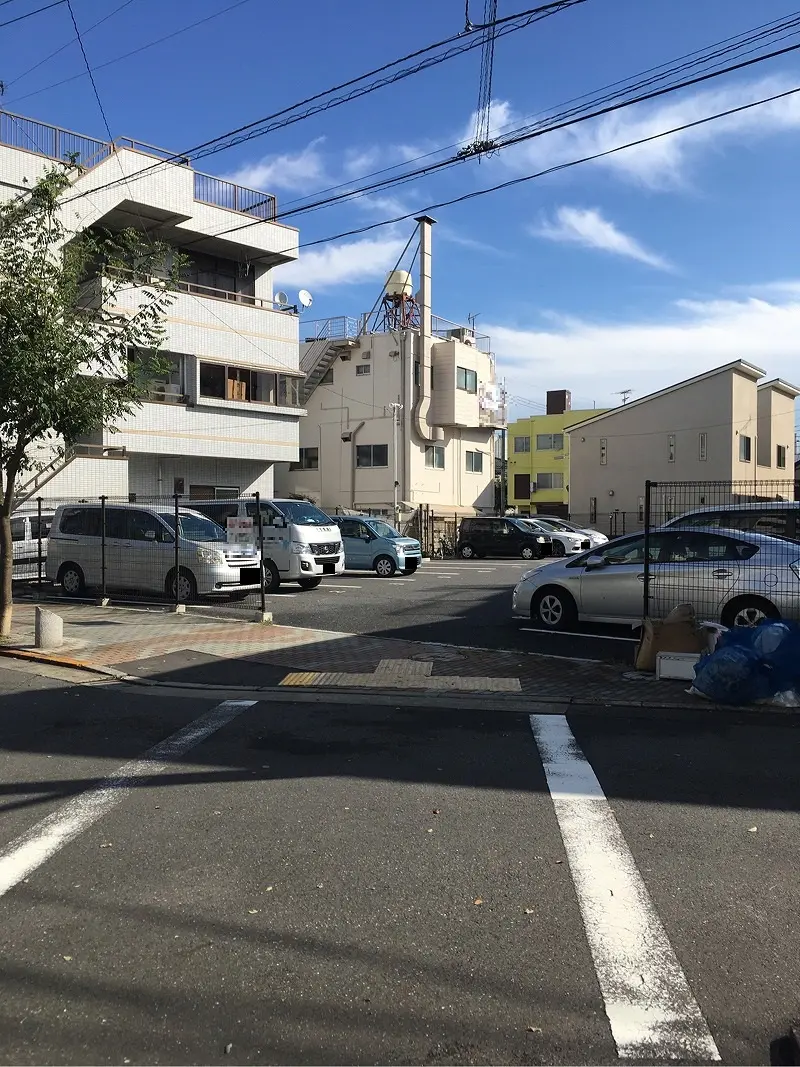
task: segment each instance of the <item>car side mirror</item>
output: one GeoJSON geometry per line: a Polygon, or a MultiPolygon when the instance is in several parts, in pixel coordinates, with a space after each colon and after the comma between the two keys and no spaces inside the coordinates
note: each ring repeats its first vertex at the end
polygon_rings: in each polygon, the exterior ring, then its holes
{"type": "Polygon", "coordinates": [[[585,562],[585,569],[590,570],[603,568],[607,565],[604,557],[599,555],[591,555],[585,562]]]}

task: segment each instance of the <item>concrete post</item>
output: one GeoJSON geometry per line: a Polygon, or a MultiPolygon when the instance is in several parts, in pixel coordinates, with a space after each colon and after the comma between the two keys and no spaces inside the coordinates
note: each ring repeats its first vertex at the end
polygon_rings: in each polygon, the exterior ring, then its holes
{"type": "Polygon", "coordinates": [[[35,612],[35,647],[43,649],[57,649],[63,645],[63,619],[55,613],[37,606],[35,612]]]}

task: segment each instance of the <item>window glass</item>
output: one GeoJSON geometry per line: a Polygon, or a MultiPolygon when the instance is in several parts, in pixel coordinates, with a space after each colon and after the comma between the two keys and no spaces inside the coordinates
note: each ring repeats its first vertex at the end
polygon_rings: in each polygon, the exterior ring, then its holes
{"type": "Polygon", "coordinates": [[[199,379],[200,395],[215,398],[226,398],[226,371],[223,365],[201,362],[199,379]]]}
{"type": "MultiPolygon", "coordinates": [[[[609,565],[619,565],[643,563],[645,558],[644,551],[645,541],[643,536],[624,543],[615,542],[597,551],[592,552],[592,555],[601,555],[609,565]]],[[[654,562],[658,559],[661,545],[661,537],[650,537],[649,555],[650,561],[654,562]]]]}
{"type": "Polygon", "coordinates": [[[776,511],[767,513],[763,513],[758,516],[752,528],[766,534],[772,534],[780,536],[789,536],[789,513],[775,510],[776,511]]]}
{"type": "Polygon", "coordinates": [[[350,519],[346,520],[341,520],[339,523],[340,530],[343,537],[358,537],[360,530],[360,523],[350,519]]]}
{"type": "Polygon", "coordinates": [[[445,448],[442,446],[425,446],[425,464],[427,468],[445,469],[445,448]]]}
{"type": "Polygon", "coordinates": [[[457,367],[457,389],[473,393],[477,393],[477,371],[462,367],[457,367]]]}
{"type": "MultiPolygon", "coordinates": [[[[181,537],[191,541],[204,542],[226,541],[227,537],[226,530],[206,516],[198,513],[192,513],[184,511],[179,511],[179,533],[181,537]]],[[[162,519],[166,522],[170,529],[174,532],[175,524],[174,514],[165,512],[161,514],[162,519]]]]}
{"type": "Polygon", "coordinates": [[[392,540],[399,538],[402,535],[388,523],[380,520],[373,520],[366,524],[371,530],[375,534],[380,537],[392,540]]]}
{"type": "MultiPolygon", "coordinates": [[[[275,510],[285,517],[286,521],[303,526],[329,526],[332,522],[331,518],[311,502],[303,500],[282,500],[275,510]]],[[[388,446],[373,446],[386,448],[388,446]]]]}
{"type": "Polygon", "coordinates": [[[742,462],[750,462],[751,458],[751,438],[748,436],[739,434],[739,460],[742,462]]]}
{"type": "MultiPolygon", "coordinates": [[[[41,521],[41,536],[43,539],[48,537],[49,535],[53,519],[52,515],[46,516],[43,515],[41,521]]],[[[32,539],[37,540],[39,536],[39,516],[31,518],[31,535],[32,539]]]]}
{"type": "Polygon", "coordinates": [[[529,436],[514,437],[514,453],[526,453],[530,452],[530,446],[531,440],[529,436]]]}
{"type": "Polygon", "coordinates": [[[136,541],[163,541],[162,535],[167,533],[155,515],[142,511],[134,511],[129,513],[130,538],[136,541]]]}
{"type": "Polygon", "coordinates": [[[11,523],[12,541],[21,541],[25,539],[25,519],[23,518],[11,519],[11,523]]]}
{"type": "Polygon", "coordinates": [[[73,508],[65,508],[62,514],[60,526],[60,533],[71,535],[101,536],[100,523],[100,508],[93,508],[75,507],[73,508]]]}
{"type": "Polygon", "coordinates": [[[125,509],[108,508],[105,515],[106,527],[106,536],[112,538],[126,539],[130,537],[129,514],[125,509]]]}

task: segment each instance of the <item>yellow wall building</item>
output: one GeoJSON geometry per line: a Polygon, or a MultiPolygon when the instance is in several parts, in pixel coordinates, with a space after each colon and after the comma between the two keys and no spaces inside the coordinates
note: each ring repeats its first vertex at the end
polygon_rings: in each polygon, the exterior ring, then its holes
{"type": "Polygon", "coordinates": [[[569,512],[569,436],[564,432],[566,427],[600,414],[603,409],[569,410],[569,394],[563,390],[547,394],[548,414],[534,416],[508,424],[507,498],[509,506],[515,506],[520,513],[533,514],[537,513],[567,516],[569,512]]]}

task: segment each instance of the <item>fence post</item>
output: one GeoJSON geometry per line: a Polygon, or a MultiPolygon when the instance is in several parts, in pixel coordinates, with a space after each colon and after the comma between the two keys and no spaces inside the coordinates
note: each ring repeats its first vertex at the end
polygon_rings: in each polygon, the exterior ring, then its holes
{"type": "Polygon", "coordinates": [[[259,560],[260,611],[263,617],[266,611],[266,596],[264,574],[263,547],[263,517],[260,506],[260,492],[256,492],[255,497],[257,517],[259,560]]]}
{"type": "Polygon", "coordinates": [[[37,541],[38,545],[37,558],[37,599],[41,601],[42,585],[42,500],[40,496],[37,500],[37,522],[38,532],[37,541]]]}
{"type": "Polygon", "coordinates": [[[100,498],[101,508],[101,588],[100,594],[102,603],[106,601],[106,588],[107,584],[106,567],[106,505],[107,497],[102,494],[100,498]]]}
{"type": "Polygon", "coordinates": [[[644,521],[644,566],[643,589],[643,619],[649,615],[650,582],[650,535],[651,513],[651,488],[656,484],[648,479],[645,484],[644,521]]]}
{"type": "Polygon", "coordinates": [[[175,493],[173,498],[174,500],[174,532],[175,536],[174,545],[174,557],[175,579],[174,585],[175,591],[175,606],[177,611],[180,604],[179,580],[180,574],[179,526],[179,494],[175,493]]]}

